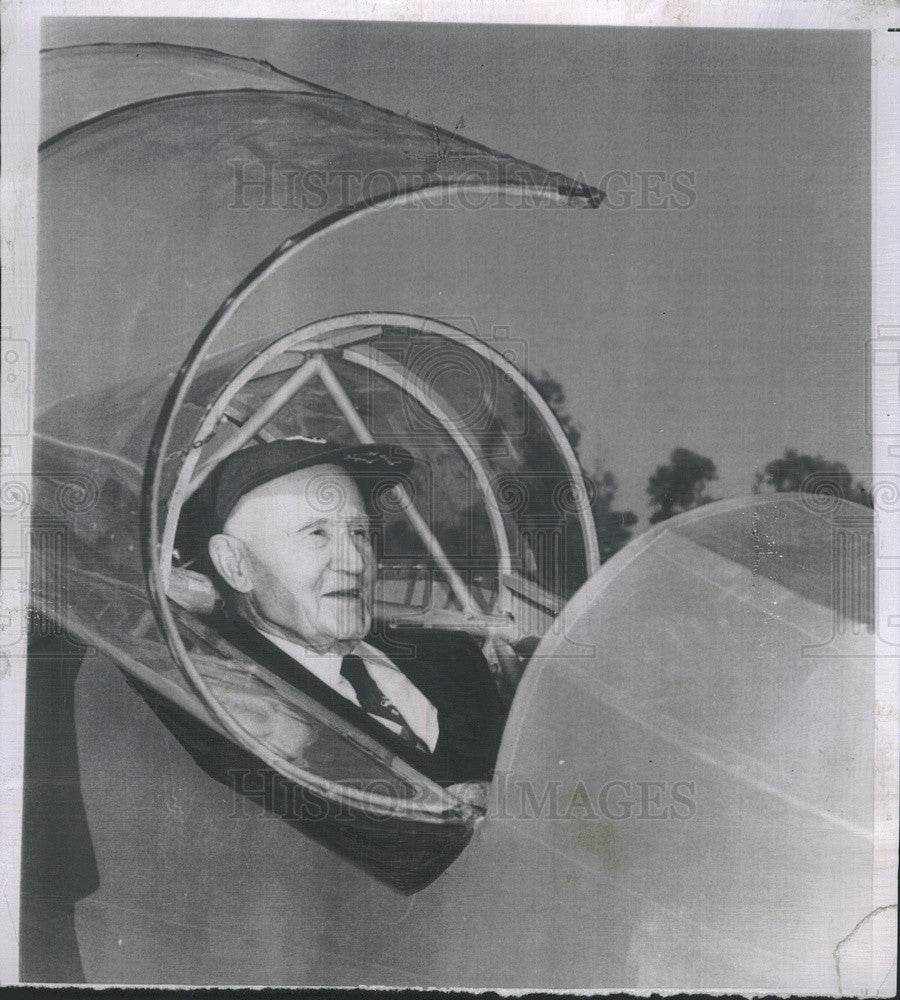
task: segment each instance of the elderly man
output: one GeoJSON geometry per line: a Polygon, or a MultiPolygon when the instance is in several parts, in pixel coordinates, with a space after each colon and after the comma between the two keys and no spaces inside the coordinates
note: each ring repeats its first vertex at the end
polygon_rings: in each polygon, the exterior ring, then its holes
{"type": "Polygon", "coordinates": [[[445,785],[490,779],[502,731],[503,711],[486,662],[476,643],[467,634],[402,628],[371,634],[376,565],[364,495],[389,477],[408,472],[413,458],[401,449],[372,446],[337,448],[317,440],[297,438],[245,448],[224,460],[207,483],[207,501],[217,529],[209,541],[209,555],[219,575],[233,592],[233,631],[226,637],[260,663],[377,739],[431,779],[445,785]]]}

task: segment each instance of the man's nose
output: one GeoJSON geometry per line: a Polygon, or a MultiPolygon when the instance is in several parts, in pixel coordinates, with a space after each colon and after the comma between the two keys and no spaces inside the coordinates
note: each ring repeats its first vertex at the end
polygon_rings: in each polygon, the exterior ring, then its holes
{"type": "Polygon", "coordinates": [[[347,573],[360,574],[365,571],[371,560],[371,547],[367,539],[352,532],[341,532],[338,536],[333,557],[333,568],[347,573]]]}

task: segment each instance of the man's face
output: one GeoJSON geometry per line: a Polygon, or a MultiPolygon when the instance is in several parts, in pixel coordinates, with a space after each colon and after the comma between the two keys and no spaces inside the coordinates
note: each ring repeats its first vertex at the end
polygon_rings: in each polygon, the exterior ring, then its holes
{"type": "Polygon", "coordinates": [[[236,586],[248,595],[258,613],[289,637],[319,652],[347,652],[371,630],[375,567],[369,522],[358,487],[344,471],[337,466],[322,465],[290,473],[245,494],[230,516],[222,532],[237,542],[248,574],[236,586]]]}

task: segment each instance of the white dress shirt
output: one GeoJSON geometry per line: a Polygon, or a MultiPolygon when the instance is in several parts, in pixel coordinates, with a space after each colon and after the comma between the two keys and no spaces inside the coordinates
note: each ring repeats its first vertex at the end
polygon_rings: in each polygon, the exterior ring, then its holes
{"type": "MultiPolygon", "coordinates": [[[[439,737],[438,716],[436,708],[420,690],[397,668],[383,652],[363,641],[352,652],[362,659],[372,679],[405,719],[410,728],[433,752],[439,737]]],[[[280,636],[264,632],[265,637],[331,688],[357,706],[361,707],[353,686],[341,673],[343,654],[321,654],[280,636]]],[[[390,720],[369,714],[370,718],[396,733],[401,728],[390,720]]]]}

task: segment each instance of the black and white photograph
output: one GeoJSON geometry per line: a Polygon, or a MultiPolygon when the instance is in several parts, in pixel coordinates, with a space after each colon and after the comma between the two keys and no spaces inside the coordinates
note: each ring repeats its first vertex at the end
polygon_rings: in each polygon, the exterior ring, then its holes
{"type": "Polygon", "coordinates": [[[434,17],[258,9],[251,4],[147,14],[97,7],[5,13],[4,39],[35,79],[15,97],[4,82],[4,244],[1,693],[4,703],[3,982],[43,984],[765,992],[892,997],[897,985],[897,587],[892,528],[900,514],[900,321],[879,256],[892,225],[879,123],[894,107],[878,60],[900,59],[889,17],[800,21],[571,23],[530,6],[469,22],[434,17]]]}

